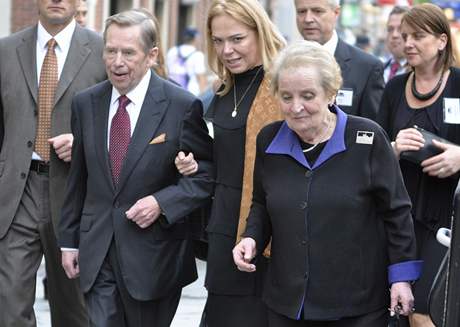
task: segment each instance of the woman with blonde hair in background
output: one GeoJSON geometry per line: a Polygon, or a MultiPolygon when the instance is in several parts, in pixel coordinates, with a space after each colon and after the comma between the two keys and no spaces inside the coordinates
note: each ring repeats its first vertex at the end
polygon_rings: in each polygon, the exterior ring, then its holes
{"type": "MultiPolygon", "coordinates": [[[[284,39],[269,18],[261,4],[256,0],[213,0],[210,6],[207,18],[207,53],[210,67],[218,76],[222,83],[205,117],[212,121],[214,133],[214,163],[216,175],[216,185],[210,220],[207,229],[209,240],[207,263],[206,285],[208,293],[203,322],[204,326],[215,327],[267,327],[266,309],[260,298],[263,279],[266,271],[267,259],[260,255],[257,258],[259,269],[255,274],[247,274],[238,270],[233,261],[231,252],[238,237],[244,229],[250,205],[252,193],[252,181],[255,153],[255,139],[258,132],[265,125],[281,118],[276,101],[269,92],[270,79],[265,75],[274,58],[285,44],[284,39]]],[[[190,173],[187,167],[194,166],[183,156],[176,160],[179,171],[190,173]]]]}

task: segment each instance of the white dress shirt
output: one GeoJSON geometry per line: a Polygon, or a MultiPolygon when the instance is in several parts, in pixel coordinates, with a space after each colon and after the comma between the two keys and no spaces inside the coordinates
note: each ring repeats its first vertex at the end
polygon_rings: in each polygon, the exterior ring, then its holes
{"type": "MultiPolygon", "coordinates": [[[[57,44],[55,50],[56,55],[58,64],[58,79],[60,78],[63,68],[65,61],[69,51],[70,45],[76,26],[75,20],[72,20],[64,29],[54,36],[57,44]]],[[[36,63],[37,67],[37,85],[39,85],[41,68],[47,51],[47,43],[53,36],[48,33],[45,29],[40,22],[38,22],[37,35],[36,57],[37,59],[36,63]]]]}
{"type": "MultiPolygon", "coordinates": [[[[132,136],[136,126],[137,122],[148,88],[150,81],[151,76],[151,72],[149,69],[137,86],[132,90],[126,94],[126,95],[130,101],[126,108],[130,118],[131,136],[132,136]]],[[[118,109],[118,99],[121,95],[118,90],[114,87],[112,87],[112,94],[110,104],[108,120],[107,139],[107,147],[109,150],[110,138],[110,134],[111,124],[112,120],[118,109]]]]}
{"type": "Polygon", "coordinates": [[[323,46],[328,52],[334,56],[337,47],[338,41],[338,36],[336,31],[334,29],[331,37],[323,46]]]}

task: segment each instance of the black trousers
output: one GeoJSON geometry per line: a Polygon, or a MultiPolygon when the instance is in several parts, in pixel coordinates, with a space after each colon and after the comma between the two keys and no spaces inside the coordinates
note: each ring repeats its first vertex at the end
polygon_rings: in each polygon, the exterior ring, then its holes
{"type": "Polygon", "coordinates": [[[356,317],[351,317],[333,321],[320,321],[298,320],[294,320],[277,313],[270,309],[268,309],[268,315],[269,327],[388,327],[388,310],[385,308],[380,310],[356,317]]]}
{"type": "Polygon", "coordinates": [[[91,327],[169,327],[175,314],[180,298],[182,289],[172,292],[166,297],[152,301],[140,301],[133,298],[125,287],[117,257],[115,241],[112,241],[109,251],[93,286],[85,296],[91,327]]]}

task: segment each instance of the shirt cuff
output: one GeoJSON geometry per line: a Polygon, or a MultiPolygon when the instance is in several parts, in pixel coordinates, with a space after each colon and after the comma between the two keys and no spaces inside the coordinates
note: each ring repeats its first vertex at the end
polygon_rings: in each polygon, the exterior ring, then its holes
{"type": "Polygon", "coordinates": [[[61,247],[61,251],[66,252],[75,252],[79,250],[76,248],[71,248],[61,247]]]}
{"type": "Polygon", "coordinates": [[[391,265],[388,268],[388,280],[390,284],[398,282],[408,282],[417,280],[421,276],[423,261],[421,260],[416,260],[412,261],[407,261],[391,265]]]}

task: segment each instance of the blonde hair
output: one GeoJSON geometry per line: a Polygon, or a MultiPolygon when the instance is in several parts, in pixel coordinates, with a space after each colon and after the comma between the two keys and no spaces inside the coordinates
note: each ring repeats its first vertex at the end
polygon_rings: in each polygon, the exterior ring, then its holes
{"type": "Polygon", "coordinates": [[[279,79],[281,72],[292,69],[307,68],[314,67],[317,71],[320,78],[320,84],[327,96],[332,98],[336,95],[342,84],[341,70],[333,55],[328,52],[324,47],[315,42],[303,40],[293,43],[284,49],[275,60],[270,74],[271,80],[271,90],[274,95],[278,95],[279,89],[279,79]]]}
{"type": "Polygon", "coordinates": [[[229,92],[234,82],[232,73],[228,70],[218,58],[217,54],[213,45],[211,24],[214,18],[223,15],[227,15],[246,26],[257,33],[258,39],[258,45],[260,50],[263,67],[265,71],[269,70],[271,63],[282,47],[285,47],[285,41],[275,25],[271,21],[263,7],[257,0],[213,0],[208,11],[206,30],[207,48],[208,63],[211,69],[221,79],[224,84],[224,88],[218,95],[224,95],[229,92]]]}

